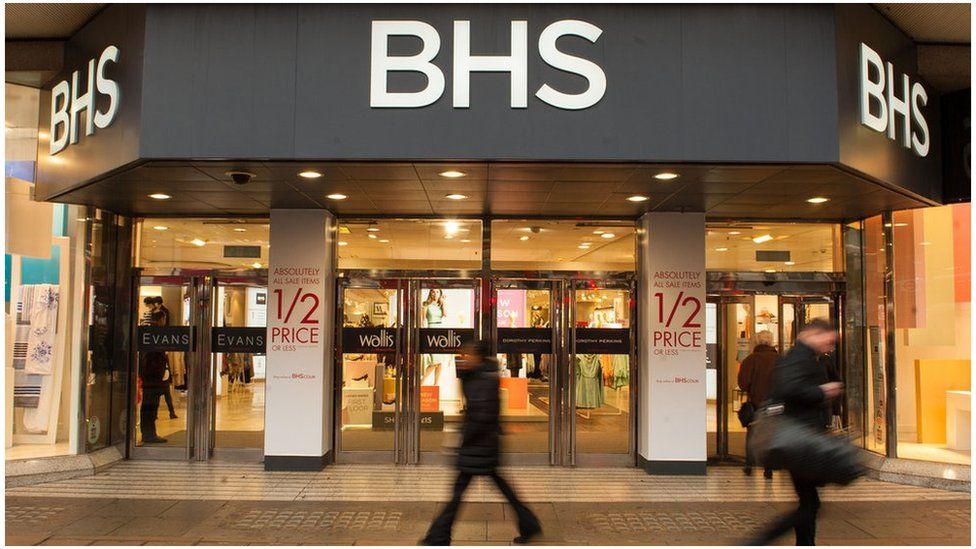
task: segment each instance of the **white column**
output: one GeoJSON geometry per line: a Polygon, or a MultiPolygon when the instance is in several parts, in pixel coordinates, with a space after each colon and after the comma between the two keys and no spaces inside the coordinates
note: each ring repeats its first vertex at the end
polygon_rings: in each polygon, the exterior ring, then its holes
{"type": "Polygon", "coordinates": [[[265,404],[265,470],[318,470],[328,462],[332,446],[333,410],[333,327],[335,304],[335,248],[336,220],[332,214],[323,210],[271,210],[269,277],[267,367],[265,404]]]}
{"type": "Polygon", "coordinates": [[[651,474],[704,474],[706,459],[706,357],[704,337],[705,307],[705,217],[703,213],[648,213],[639,219],[639,345],[638,462],[651,474]]]}

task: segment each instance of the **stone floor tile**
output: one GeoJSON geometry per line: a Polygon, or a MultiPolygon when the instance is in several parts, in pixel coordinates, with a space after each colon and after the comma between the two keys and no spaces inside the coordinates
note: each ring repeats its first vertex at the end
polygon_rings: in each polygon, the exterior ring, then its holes
{"type": "Polygon", "coordinates": [[[87,516],[56,530],[57,536],[78,536],[83,537],[88,536],[97,537],[106,535],[122,526],[126,523],[133,520],[134,517],[128,516],[87,516]]]}
{"type": "Polygon", "coordinates": [[[864,518],[855,520],[858,528],[876,537],[885,537],[901,539],[909,538],[940,537],[939,530],[916,520],[902,517],[900,518],[864,518]]]}
{"type": "Polygon", "coordinates": [[[459,542],[476,541],[487,541],[487,526],[488,522],[484,520],[458,520],[454,525],[452,531],[452,539],[459,542]]]}
{"type": "Polygon", "coordinates": [[[223,507],[229,503],[227,501],[217,500],[196,500],[194,501],[178,501],[172,506],[161,513],[158,516],[165,519],[190,517],[207,516],[215,514],[223,507]]]}
{"type": "Polygon", "coordinates": [[[517,526],[511,521],[505,520],[507,521],[491,521],[487,522],[487,541],[505,541],[510,542],[518,533],[517,526]]]}
{"type": "Polygon", "coordinates": [[[43,541],[49,537],[49,533],[32,533],[12,534],[8,531],[5,536],[5,545],[10,546],[19,546],[34,545],[43,541]]]}
{"type": "Polygon", "coordinates": [[[457,521],[482,521],[503,520],[505,516],[504,505],[499,503],[466,503],[461,506],[457,516],[457,521]]]}
{"type": "Polygon", "coordinates": [[[868,538],[874,536],[857,527],[853,521],[831,518],[818,519],[817,526],[817,534],[818,538],[868,538]]]}
{"type": "Polygon", "coordinates": [[[194,526],[206,519],[203,515],[193,518],[173,518],[167,519],[156,517],[146,516],[130,517],[130,520],[108,534],[112,537],[152,539],[157,538],[178,537],[184,534],[194,526]]]}
{"type": "Polygon", "coordinates": [[[159,515],[175,505],[178,501],[172,500],[138,499],[130,499],[128,500],[118,500],[103,507],[99,510],[99,515],[104,516],[140,516],[153,517],[159,515]]]}
{"type": "Polygon", "coordinates": [[[135,539],[96,539],[91,545],[96,546],[94,545],[123,546],[137,546],[142,545],[146,541],[135,539]]]}
{"type": "Polygon", "coordinates": [[[84,546],[92,544],[95,540],[94,538],[82,538],[60,537],[50,537],[37,545],[71,546],[84,546]]]}

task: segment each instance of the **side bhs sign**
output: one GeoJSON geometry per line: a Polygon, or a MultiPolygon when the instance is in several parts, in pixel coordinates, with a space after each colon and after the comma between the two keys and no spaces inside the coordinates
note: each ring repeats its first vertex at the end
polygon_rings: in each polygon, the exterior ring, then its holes
{"type": "Polygon", "coordinates": [[[70,144],[75,144],[79,141],[80,114],[85,111],[85,136],[92,136],[95,132],[95,128],[105,129],[115,120],[119,107],[120,87],[118,83],[107,76],[107,69],[110,64],[115,64],[119,61],[120,52],[118,48],[110,45],[104,49],[98,59],[89,59],[85,80],[80,82],[80,71],[73,71],[70,81],[64,80],[55,85],[51,92],[50,143],[50,155],[55,155],[63,150],[70,144]],[[100,96],[107,96],[109,105],[103,109],[95,106],[100,96]],[[82,84],[84,84],[84,92],[80,94],[82,84]]]}

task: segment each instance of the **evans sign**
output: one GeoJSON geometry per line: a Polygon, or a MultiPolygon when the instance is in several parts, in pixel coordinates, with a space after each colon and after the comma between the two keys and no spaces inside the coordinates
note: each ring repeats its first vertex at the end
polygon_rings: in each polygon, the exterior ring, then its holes
{"type": "MultiPolygon", "coordinates": [[[[445,91],[445,77],[443,71],[433,63],[441,49],[441,36],[433,26],[424,21],[372,21],[370,81],[370,106],[376,108],[416,108],[430,105],[438,101],[445,91]],[[423,74],[428,82],[423,90],[409,92],[389,92],[388,87],[388,75],[392,72],[413,72],[423,74]],[[389,54],[389,44],[391,36],[406,36],[420,39],[423,47],[418,54],[406,56],[389,54]]],[[[510,77],[510,108],[528,108],[528,21],[511,21],[510,32],[511,40],[510,55],[471,55],[470,21],[456,19],[453,23],[453,108],[466,108],[470,107],[470,77],[472,72],[508,72],[510,77]]],[[[595,44],[604,31],[589,23],[577,20],[560,20],[549,25],[541,33],[538,43],[538,53],[542,60],[553,68],[581,76],[587,81],[587,88],[579,93],[564,93],[544,83],[535,93],[536,98],[554,107],[570,110],[586,109],[600,101],[605,93],[607,85],[606,75],[601,67],[591,61],[565,53],[557,48],[557,39],[566,36],[577,36],[595,44]]]]}
{"type": "Polygon", "coordinates": [[[911,83],[907,74],[896,74],[892,63],[883,61],[879,54],[864,43],[860,43],[860,120],[863,125],[873,130],[887,135],[889,139],[897,141],[904,147],[910,149],[921,158],[928,155],[930,147],[929,127],[921,109],[927,105],[928,99],[927,92],[919,82],[911,83]]]}
{"type": "Polygon", "coordinates": [[[139,326],[137,333],[137,349],[141,352],[180,351],[192,351],[194,340],[190,326],[139,326]]]}
{"type": "Polygon", "coordinates": [[[120,52],[118,48],[110,45],[104,49],[99,58],[89,60],[84,90],[80,95],[79,71],[73,71],[70,83],[66,80],[60,82],[53,87],[51,93],[50,140],[50,155],[55,155],[66,148],[69,144],[76,144],[79,138],[80,114],[85,111],[85,136],[92,136],[95,132],[95,128],[105,129],[115,120],[119,107],[120,88],[119,83],[105,76],[108,63],[118,64],[120,52]],[[98,93],[108,97],[108,105],[106,109],[96,108],[98,93]]]}

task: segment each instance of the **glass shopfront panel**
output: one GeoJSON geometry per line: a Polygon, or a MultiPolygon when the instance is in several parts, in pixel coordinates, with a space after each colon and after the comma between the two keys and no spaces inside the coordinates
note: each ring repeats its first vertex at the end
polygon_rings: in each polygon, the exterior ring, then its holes
{"type": "Polygon", "coordinates": [[[631,361],[633,345],[631,330],[632,295],[629,289],[607,289],[583,282],[574,292],[573,303],[574,310],[572,380],[575,426],[574,441],[576,454],[627,454],[631,447],[631,361]]]}
{"type": "Polygon", "coordinates": [[[897,438],[897,457],[969,465],[971,461],[971,270],[970,203],[947,206],[894,212],[891,225],[894,260],[894,298],[895,316],[894,337],[897,438]]]}
{"type": "Polygon", "coordinates": [[[864,443],[867,449],[883,454],[887,452],[888,410],[889,406],[887,392],[890,381],[888,377],[887,364],[888,360],[887,341],[886,295],[884,277],[888,269],[886,247],[888,243],[885,236],[882,217],[876,216],[863,221],[863,246],[864,297],[865,319],[865,378],[864,397],[866,406],[864,443]]]}
{"type": "Polygon", "coordinates": [[[635,270],[636,231],[633,221],[506,220],[492,220],[491,225],[491,269],[496,270],[601,272],[626,272],[635,270]]]}
{"type": "Polygon", "coordinates": [[[402,280],[383,280],[368,288],[348,287],[341,290],[342,315],[340,380],[339,447],[341,451],[370,451],[393,452],[397,416],[399,352],[403,330],[400,317],[403,297],[402,280]]]}
{"type": "Polygon", "coordinates": [[[478,291],[473,285],[465,282],[442,283],[435,281],[420,281],[418,301],[415,306],[418,329],[415,349],[419,359],[415,366],[419,379],[419,447],[421,452],[441,451],[445,442],[444,432],[458,433],[463,420],[464,404],[460,380],[457,373],[457,362],[463,345],[476,340],[479,334],[478,291]]]}
{"type": "Polygon", "coordinates": [[[503,451],[513,453],[548,453],[550,449],[550,418],[553,408],[552,380],[555,366],[553,317],[554,319],[552,282],[547,281],[496,281],[495,306],[497,360],[500,368],[501,414],[505,436],[502,440],[503,451]]]}
{"type": "Polygon", "coordinates": [[[710,271],[739,272],[844,272],[844,265],[841,226],[836,224],[716,222],[709,221],[706,230],[706,268],[710,271]]]}

